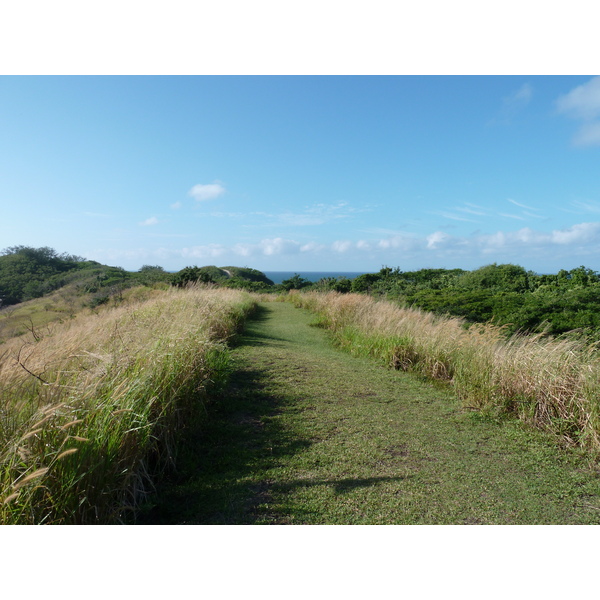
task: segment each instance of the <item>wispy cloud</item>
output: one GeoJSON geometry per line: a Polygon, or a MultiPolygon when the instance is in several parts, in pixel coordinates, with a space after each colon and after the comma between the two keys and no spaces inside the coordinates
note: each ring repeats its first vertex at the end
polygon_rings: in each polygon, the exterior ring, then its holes
{"type": "Polygon", "coordinates": [[[530,218],[537,219],[548,220],[548,217],[545,216],[538,213],[539,214],[534,213],[531,213],[527,211],[523,211],[523,213],[522,214],[530,218]]]}
{"type": "MultiPolygon", "coordinates": [[[[429,213],[448,219],[456,221],[477,223],[479,221],[460,215],[451,212],[445,211],[429,211],[429,213]]],[[[462,212],[466,212],[472,214],[468,209],[463,209],[462,208],[462,212]]],[[[453,209],[461,211],[461,209],[453,209]]]]}
{"type": "Polygon", "coordinates": [[[523,220],[521,221],[527,220],[523,217],[518,215],[506,213],[498,213],[501,217],[518,220],[523,220]]]}
{"type": "Polygon", "coordinates": [[[456,207],[455,210],[476,216],[487,216],[488,213],[484,212],[486,211],[480,207],[476,207],[467,203],[464,207],[456,207]]]}
{"type": "Polygon", "coordinates": [[[509,202],[521,208],[528,210],[537,210],[537,209],[518,202],[514,200],[509,198],[508,201],[509,202]]]}
{"type": "Polygon", "coordinates": [[[600,145],[600,122],[589,122],[583,124],[573,138],[573,144],[576,146],[591,146],[600,145]]]}
{"type": "Polygon", "coordinates": [[[140,226],[151,226],[155,225],[159,223],[159,220],[155,217],[151,217],[139,223],[140,226]]]}
{"type": "Polygon", "coordinates": [[[373,209],[367,208],[359,208],[353,207],[344,202],[334,204],[319,203],[305,207],[303,211],[297,212],[271,213],[259,212],[251,213],[257,216],[263,217],[262,226],[270,227],[289,226],[299,227],[310,226],[319,226],[342,220],[350,219],[355,215],[361,213],[368,212],[373,209]]]}
{"type": "Polygon", "coordinates": [[[556,102],[557,111],[562,114],[582,122],[579,129],[573,137],[572,142],[575,146],[589,146],[600,145],[600,77],[595,77],[586,83],[573,89],[568,93],[558,98],[556,102]]]}
{"type": "Polygon", "coordinates": [[[502,101],[502,105],[497,115],[489,121],[489,125],[502,124],[508,124],[518,112],[524,109],[530,102],[533,96],[533,87],[528,83],[524,83],[521,87],[503,98],[502,101]]]}
{"type": "Polygon", "coordinates": [[[196,201],[201,202],[212,200],[222,196],[226,191],[224,187],[218,182],[215,182],[211,184],[199,184],[195,185],[189,190],[188,195],[194,198],[196,201]]]}
{"type": "Polygon", "coordinates": [[[532,219],[547,220],[547,218],[541,213],[540,209],[516,201],[508,197],[507,202],[523,210],[519,214],[503,212],[497,212],[498,216],[509,219],[525,221],[532,219]]]}
{"type": "Polygon", "coordinates": [[[586,213],[590,213],[595,214],[600,213],[600,202],[590,201],[573,201],[571,204],[577,209],[581,215],[581,212],[586,213]]]}

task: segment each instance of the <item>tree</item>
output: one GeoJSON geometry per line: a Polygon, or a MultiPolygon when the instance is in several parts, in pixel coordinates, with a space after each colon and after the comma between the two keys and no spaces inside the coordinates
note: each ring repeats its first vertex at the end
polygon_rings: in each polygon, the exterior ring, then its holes
{"type": "Polygon", "coordinates": [[[494,263],[470,272],[466,273],[460,277],[459,281],[462,286],[469,289],[486,289],[499,291],[516,292],[522,292],[530,289],[529,273],[521,266],[509,264],[503,264],[499,265],[494,263]]]}
{"type": "Polygon", "coordinates": [[[138,278],[142,283],[147,284],[151,284],[156,283],[160,281],[167,281],[170,275],[160,266],[145,265],[140,268],[138,272],[139,274],[138,278]]]}
{"type": "Polygon", "coordinates": [[[281,285],[284,289],[288,291],[291,289],[301,289],[308,286],[313,285],[310,281],[306,279],[301,277],[297,272],[294,276],[286,280],[282,281],[281,285]]]}
{"type": "Polygon", "coordinates": [[[78,268],[80,257],[63,254],[59,254],[50,247],[35,248],[21,245],[7,248],[3,250],[0,256],[0,298],[4,305],[14,304],[30,298],[38,297],[48,290],[47,285],[49,280],[54,276],[78,268]]]}
{"type": "Polygon", "coordinates": [[[214,283],[210,275],[197,266],[188,266],[173,275],[171,279],[171,284],[180,287],[184,287],[188,284],[193,282],[214,283]]]}

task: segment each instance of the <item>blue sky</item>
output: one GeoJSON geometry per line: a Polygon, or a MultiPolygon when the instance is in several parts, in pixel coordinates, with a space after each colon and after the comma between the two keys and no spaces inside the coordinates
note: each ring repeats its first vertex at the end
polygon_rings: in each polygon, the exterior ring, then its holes
{"type": "Polygon", "coordinates": [[[430,267],[471,269],[494,262],[511,262],[542,273],[583,265],[600,271],[600,77],[576,76],[0,76],[0,249],[16,245],[46,246],[131,270],[153,263],[175,271],[187,265],[247,266],[263,270],[295,270],[378,271],[383,265],[409,270],[430,267]]]}

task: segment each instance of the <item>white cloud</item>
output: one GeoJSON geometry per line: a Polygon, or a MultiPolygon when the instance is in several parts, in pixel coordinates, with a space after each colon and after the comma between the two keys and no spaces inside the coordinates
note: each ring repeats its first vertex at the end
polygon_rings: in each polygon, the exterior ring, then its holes
{"type": "Polygon", "coordinates": [[[300,242],[282,237],[265,238],[255,242],[224,244],[213,244],[155,249],[139,249],[87,252],[81,253],[93,259],[136,269],[144,263],[160,264],[167,260],[166,268],[177,270],[188,264],[237,264],[241,262],[259,269],[288,269],[324,270],[339,268],[343,260],[348,269],[377,269],[380,264],[399,265],[405,270],[427,267],[464,268],[476,268],[490,262],[511,262],[544,272],[573,267],[582,264],[599,270],[600,244],[600,221],[578,223],[568,227],[545,231],[525,227],[512,231],[497,231],[493,233],[474,232],[468,235],[454,235],[441,231],[420,235],[403,232],[375,235],[371,238],[356,240],[344,239],[326,243],[316,239],[300,242]]]}
{"type": "Polygon", "coordinates": [[[274,256],[297,253],[301,251],[301,246],[298,242],[278,237],[279,238],[264,239],[255,244],[245,243],[238,243],[231,249],[233,253],[244,257],[257,256],[274,256]]]}
{"type": "Polygon", "coordinates": [[[140,226],[151,226],[155,225],[159,223],[159,220],[155,217],[151,217],[139,223],[140,226]]]}
{"type": "Polygon", "coordinates": [[[422,244],[418,239],[411,235],[402,233],[400,234],[391,236],[385,239],[382,239],[377,242],[377,246],[382,249],[396,249],[408,252],[416,249],[422,245],[422,244]]]}
{"type": "Polygon", "coordinates": [[[592,122],[582,125],[573,138],[574,145],[579,146],[585,146],[600,145],[600,121],[598,122],[592,122]]]}
{"type": "Polygon", "coordinates": [[[215,199],[223,195],[226,190],[220,183],[216,182],[212,184],[198,184],[192,187],[188,193],[189,196],[193,197],[196,201],[201,202],[215,199]]]}
{"type": "Polygon", "coordinates": [[[301,246],[300,249],[301,252],[318,252],[323,250],[327,247],[325,245],[317,243],[317,242],[312,241],[308,243],[301,246]]]}
{"type": "Polygon", "coordinates": [[[558,98],[556,103],[558,111],[566,114],[574,118],[586,120],[593,120],[600,116],[600,77],[595,77],[586,83],[575,88],[565,95],[558,98]]]}
{"type": "Polygon", "coordinates": [[[289,254],[298,252],[300,248],[300,244],[294,241],[281,238],[276,238],[274,239],[267,239],[261,240],[259,246],[262,253],[268,256],[272,255],[289,254]]]}
{"type": "Polygon", "coordinates": [[[552,231],[551,238],[552,243],[564,245],[564,244],[577,245],[600,241],[600,223],[580,223],[566,229],[552,231]]]}
{"type": "Polygon", "coordinates": [[[436,249],[441,244],[443,244],[451,239],[451,236],[445,233],[439,231],[429,235],[426,239],[427,241],[427,248],[432,249],[436,249]]]}
{"type": "Polygon", "coordinates": [[[352,247],[352,242],[350,241],[345,240],[343,241],[337,241],[333,242],[332,247],[332,249],[336,252],[341,253],[345,253],[349,251],[352,247]]]}
{"type": "Polygon", "coordinates": [[[547,260],[555,260],[566,256],[595,255],[600,251],[600,222],[578,224],[562,229],[558,229],[548,232],[536,231],[528,227],[515,231],[499,231],[492,234],[474,234],[470,236],[452,236],[444,232],[437,231],[422,238],[414,238],[400,235],[380,240],[377,245],[379,249],[387,252],[400,251],[402,259],[425,261],[428,255],[436,256],[453,267],[454,261],[468,260],[474,262],[480,260],[489,260],[489,256],[493,256],[495,260],[518,260],[524,257],[547,260]]]}
{"type": "Polygon", "coordinates": [[[170,208],[173,210],[177,210],[181,208],[182,207],[182,203],[178,201],[170,205],[170,208]]]}
{"type": "Polygon", "coordinates": [[[481,235],[471,241],[485,253],[489,253],[501,251],[507,251],[523,255],[524,251],[530,252],[539,251],[543,253],[549,253],[558,247],[569,246],[574,251],[586,246],[590,252],[595,252],[600,241],[600,223],[582,223],[563,229],[546,232],[535,231],[530,228],[524,228],[514,232],[499,232],[489,235],[481,235]]]}
{"type": "Polygon", "coordinates": [[[254,246],[250,244],[243,244],[239,243],[232,248],[232,252],[237,255],[245,257],[248,257],[252,255],[254,246]]]}
{"type": "Polygon", "coordinates": [[[187,258],[203,259],[208,258],[215,258],[221,256],[226,253],[227,249],[223,246],[219,244],[210,244],[208,245],[203,245],[186,248],[182,248],[181,253],[182,257],[187,258]]]}
{"type": "Polygon", "coordinates": [[[586,83],[575,88],[565,95],[558,98],[556,103],[558,112],[583,122],[580,128],[573,138],[573,144],[577,146],[587,146],[600,145],[600,104],[600,77],[595,77],[586,83]]]}

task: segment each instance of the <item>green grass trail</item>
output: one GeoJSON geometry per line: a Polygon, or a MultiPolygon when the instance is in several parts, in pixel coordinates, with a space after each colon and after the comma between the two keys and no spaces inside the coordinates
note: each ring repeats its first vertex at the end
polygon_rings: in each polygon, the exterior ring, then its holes
{"type": "Polygon", "coordinates": [[[371,359],[354,358],[332,346],[326,331],[310,326],[314,316],[287,303],[262,303],[233,350],[234,373],[228,387],[208,407],[204,426],[192,435],[176,476],[165,485],[153,507],[142,516],[142,523],[189,524],[597,524],[600,520],[600,474],[576,452],[559,449],[555,441],[514,421],[496,421],[462,409],[450,389],[389,369],[371,359]]]}

